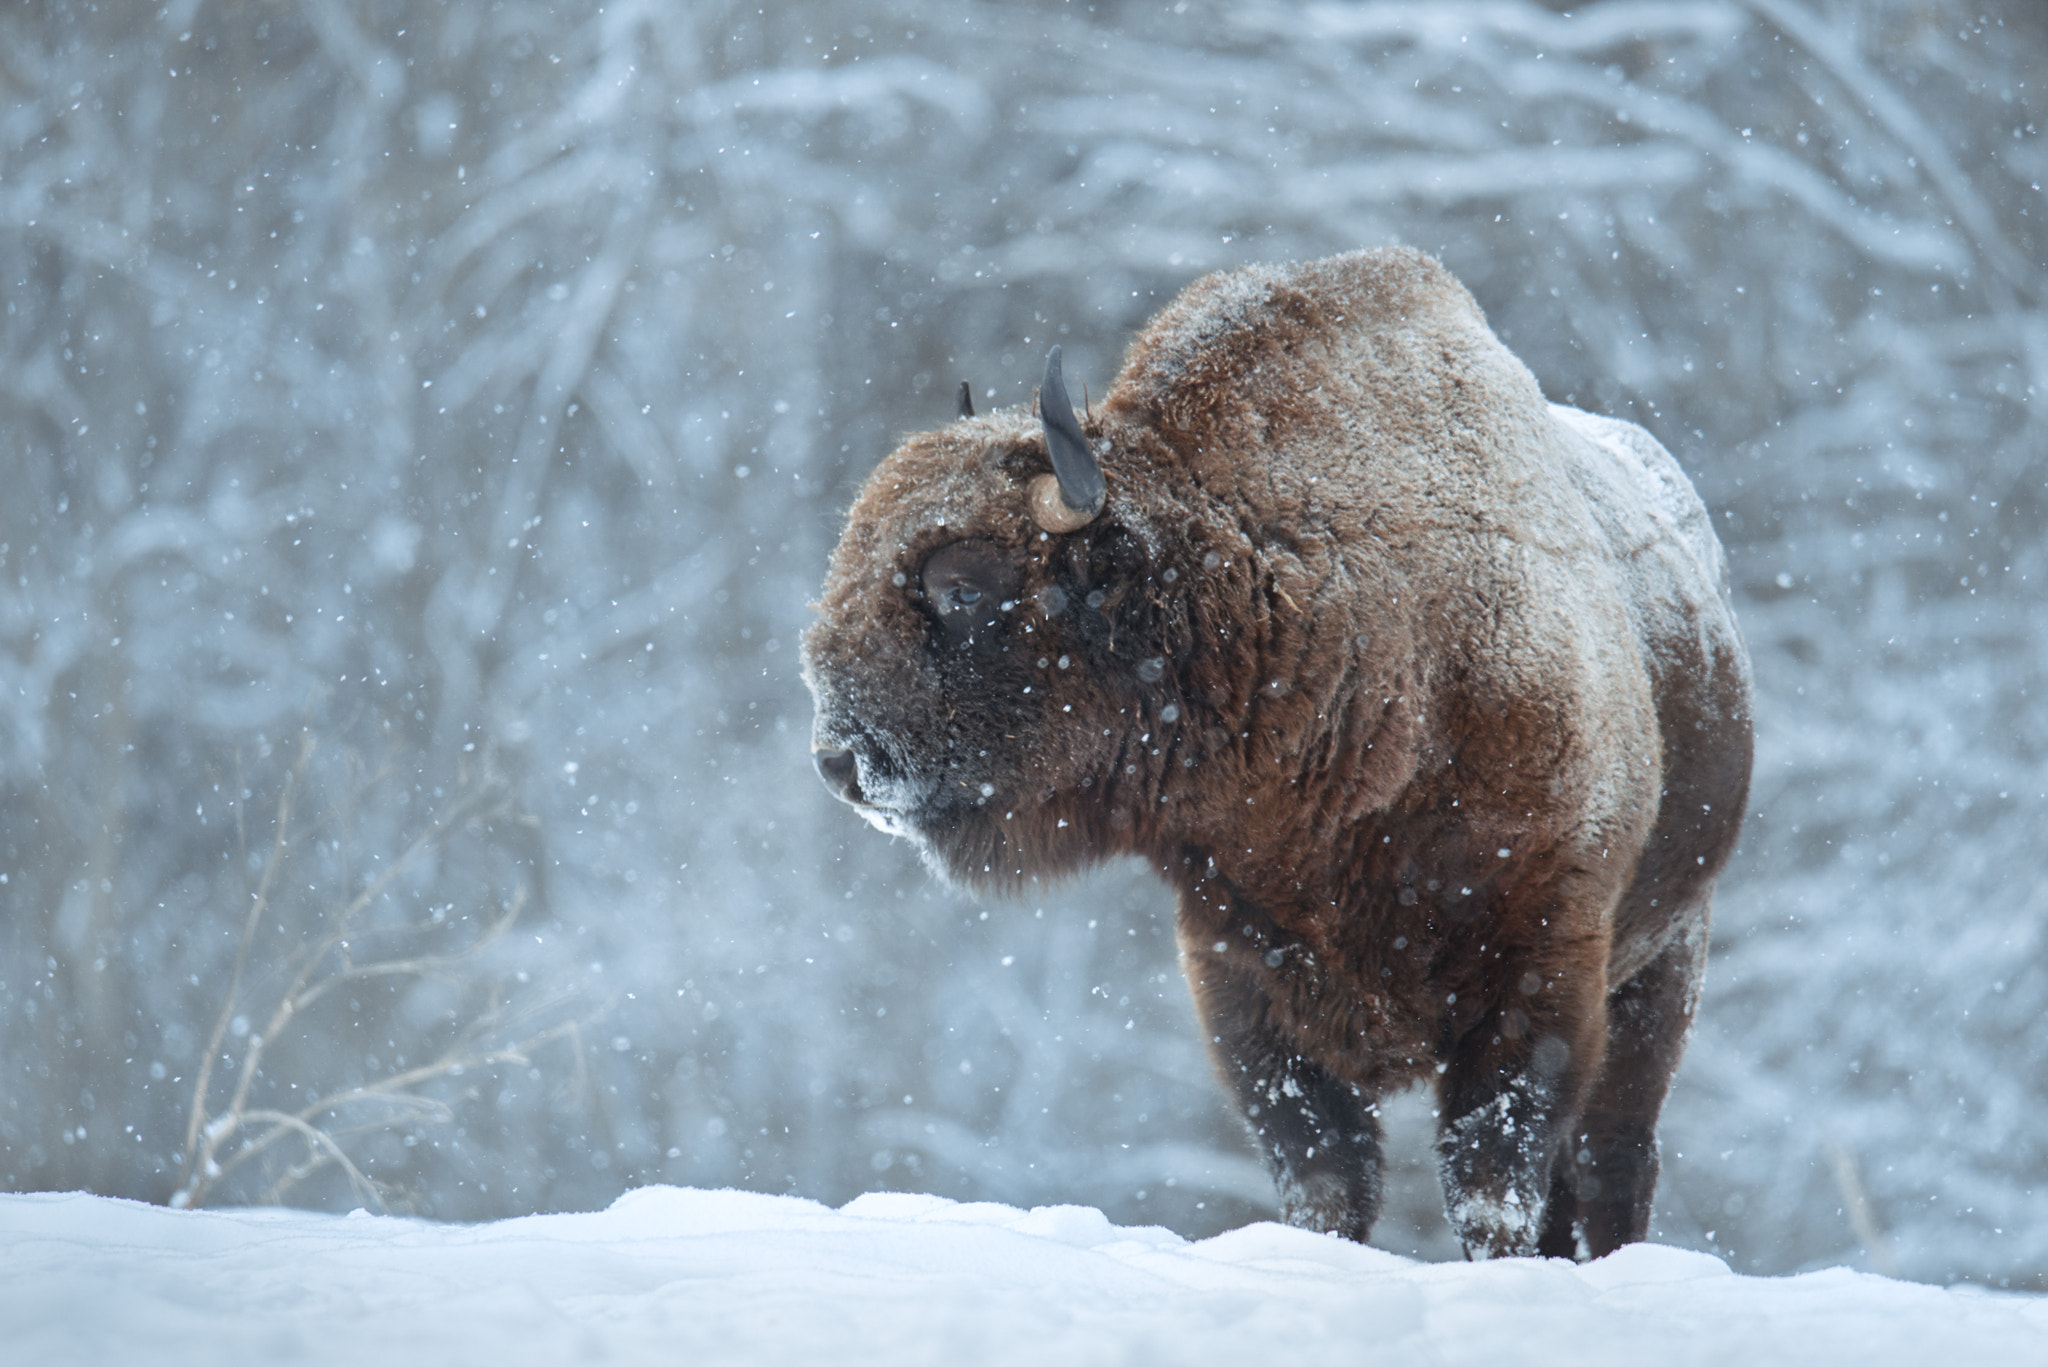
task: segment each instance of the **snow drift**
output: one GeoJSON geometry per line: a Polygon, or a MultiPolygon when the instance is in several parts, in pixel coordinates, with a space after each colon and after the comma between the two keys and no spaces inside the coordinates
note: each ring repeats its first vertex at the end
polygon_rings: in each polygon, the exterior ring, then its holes
{"type": "Polygon", "coordinates": [[[1711,1255],[1635,1244],[1590,1265],[1520,1258],[1484,1264],[1423,1264],[1328,1236],[1262,1223],[1191,1243],[1159,1227],[1116,1227],[1094,1208],[959,1204],[926,1195],[871,1193],[836,1211],[805,1199],[652,1186],[628,1193],[602,1213],[536,1216],[472,1226],[267,1209],[188,1213],[84,1194],[0,1196],[0,1315],[13,1361],[39,1363],[468,1362],[507,1366],[587,1361],[690,1363],[1246,1363],[1285,1348],[1289,1363],[1413,1362],[1746,1363],[2028,1362],[2048,1357],[2048,1301],[2022,1294],[1936,1288],[1837,1269],[1784,1278],[1739,1277],[1711,1255]]]}

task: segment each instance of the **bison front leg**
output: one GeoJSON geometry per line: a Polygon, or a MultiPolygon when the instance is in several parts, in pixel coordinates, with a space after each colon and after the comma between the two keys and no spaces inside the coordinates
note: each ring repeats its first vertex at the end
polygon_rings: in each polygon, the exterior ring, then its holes
{"type": "Polygon", "coordinates": [[[1381,1132],[1376,1110],[1360,1093],[1302,1054],[1269,1024],[1269,1003],[1257,987],[1217,976],[1194,982],[1195,995],[1221,1069],[1276,1186],[1284,1223],[1365,1242],[1382,1205],[1381,1132]]]}
{"type": "Polygon", "coordinates": [[[1535,1254],[1543,1236],[1555,1162],[1577,1118],[1589,1079],[1598,1073],[1602,1040],[1601,1009],[1597,993],[1588,1009],[1534,1013],[1522,1005],[1508,1005],[1492,1013],[1464,1037],[1447,1061],[1440,1085],[1439,1169],[1449,1220],[1471,1259],[1535,1254]]]}

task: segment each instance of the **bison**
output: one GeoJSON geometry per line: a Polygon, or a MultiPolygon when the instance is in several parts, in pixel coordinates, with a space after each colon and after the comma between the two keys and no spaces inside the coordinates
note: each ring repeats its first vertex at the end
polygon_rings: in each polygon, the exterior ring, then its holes
{"type": "Polygon", "coordinates": [[[1077,415],[1053,347],[1036,404],[956,421],[906,440],[881,462],[852,507],[803,650],[820,776],[875,827],[916,841],[931,867],[965,884],[1001,887],[1135,854],[1176,890],[1178,947],[1205,1032],[1293,1224],[1365,1240],[1382,1203],[1380,1098],[1420,1080],[1435,1086],[1445,1209],[1468,1255],[1597,1256],[1646,1234],[1658,1164],[1655,1125],[1695,1014],[1707,949],[1712,888],[1738,837],[1752,760],[1751,677],[1709,517],[1677,463],[1639,426],[1547,403],[1531,373],[1495,338],[1472,296],[1430,256],[1393,248],[1210,276],[1192,285],[1137,337],[1108,396],[1077,415]]]}

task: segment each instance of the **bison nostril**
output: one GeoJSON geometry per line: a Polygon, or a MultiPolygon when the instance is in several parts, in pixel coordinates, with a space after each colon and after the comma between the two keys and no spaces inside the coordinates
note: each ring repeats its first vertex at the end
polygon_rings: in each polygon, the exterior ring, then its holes
{"type": "Polygon", "coordinates": [[[859,797],[855,757],[852,751],[830,747],[814,748],[814,762],[822,779],[833,792],[844,800],[857,801],[859,797]]]}

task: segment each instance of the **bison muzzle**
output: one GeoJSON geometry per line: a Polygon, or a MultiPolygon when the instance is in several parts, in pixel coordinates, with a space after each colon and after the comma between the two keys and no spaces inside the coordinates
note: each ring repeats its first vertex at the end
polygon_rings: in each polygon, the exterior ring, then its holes
{"type": "Polygon", "coordinates": [[[833,791],[879,829],[917,841],[931,866],[962,883],[1011,887],[1123,854],[1145,858],[1177,891],[1179,952],[1205,1029],[1293,1224],[1364,1240],[1381,1206],[1380,1098],[1420,1080],[1437,1088],[1440,1172],[1450,1218],[1469,1255],[1596,1255],[1645,1236],[1658,1165],[1654,1128],[1696,1011],[1714,884],[1738,837],[1752,754],[1750,674],[1709,518],[1676,462],[1640,427],[1550,404],[1459,282],[1421,253],[1388,249],[1213,276],[1194,284],[1137,337],[1107,398],[1077,415],[1052,354],[1036,405],[961,419],[907,440],[879,465],[852,508],[804,648],[818,769],[833,791]]]}

